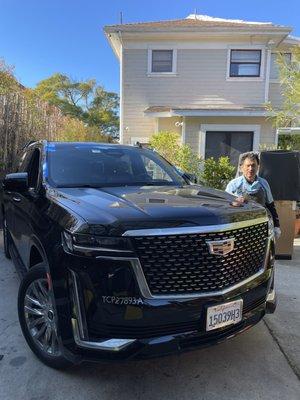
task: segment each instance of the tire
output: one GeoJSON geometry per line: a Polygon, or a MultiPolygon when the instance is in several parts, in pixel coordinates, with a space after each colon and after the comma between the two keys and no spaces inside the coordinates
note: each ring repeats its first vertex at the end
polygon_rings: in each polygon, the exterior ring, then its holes
{"type": "Polygon", "coordinates": [[[9,252],[9,247],[11,243],[11,238],[10,233],[8,230],[5,216],[3,216],[3,238],[4,252],[5,256],[7,259],[11,259],[10,250],[9,252]]]}
{"type": "Polygon", "coordinates": [[[43,363],[52,368],[59,369],[65,369],[73,364],[63,356],[57,337],[57,319],[52,294],[49,290],[46,274],[45,263],[40,263],[33,267],[27,272],[20,285],[18,296],[18,310],[19,320],[23,334],[29,346],[33,352],[43,363]]]}

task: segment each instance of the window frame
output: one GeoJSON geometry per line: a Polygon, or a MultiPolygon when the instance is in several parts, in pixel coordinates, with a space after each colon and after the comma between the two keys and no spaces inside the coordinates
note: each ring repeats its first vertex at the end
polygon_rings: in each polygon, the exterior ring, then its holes
{"type": "Polygon", "coordinates": [[[177,48],[169,46],[154,46],[148,48],[148,64],[147,73],[148,77],[172,76],[177,76],[177,48]],[[164,51],[162,50],[172,51],[172,71],[164,72],[153,72],[152,69],[152,57],[153,51],[164,51]]]}
{"type": "Polygon", "coordinates": [[[250,78],[251,77],[255,78],[260,77],[261,73],[261,63],[262,53],[261,49],[246,49],[248,50],[242,49],[231,49],[230,52],[230,63],[229,76],[232,78],[246,77],[250,78]],[[232,75],[231,70],[231,68],[232,64],[236,64],[240,65],[241,64],[254,65],[258,65],[259,67],[258,74],[256,75],[232,75]],[[245,52],[259,52],[260,55],[259,62],[255,62],[251,61],[243,62],[232,61],[232,53],[236,51],[245,52]]]}
{"type": "MultiPolygon", "coordinates": [[[[238,46],[240,47],[232,46],[228,46],[227,51],[227,59],[226,80],[229,81],[236,81],[238,82],[247,81],[251,82],[256,81],[263,81],[265,77],[265,46],[250,46],[244,45],[246,46],[238,46]],[[231,54],[232,50],[243,51],[260,51],[260,74],[256,76],[250,75],[230,76],[231,56],[231,54]]],[[[258,63],[253,63],[256,64],[258,63]]]]}

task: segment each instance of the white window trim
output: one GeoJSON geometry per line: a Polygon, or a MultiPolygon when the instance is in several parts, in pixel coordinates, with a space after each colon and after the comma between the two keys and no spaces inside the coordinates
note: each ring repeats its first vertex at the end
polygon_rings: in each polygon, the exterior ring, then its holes
{"type": "Polygon", "coordinates": [[[248,82],[263,81],[265,77],[265,46],[250,46],[241,45],[237,46],[229,46],[227,49],[227,60],[226,77],[226,81],[244,82],[248,82]],[[261,55],[260,76],[258,77],[230,77],[230,66],[231,54],[231,50],[261,50],[261,55]]]}
{"type": "Polygon", "coordinates": [[[164,77],[168,76],[172,77],[173,76],[177,76],[177,48],[174,47],[157,45],[158,46],[152,46],[148,47],[148,61],[147,76],[150,77],[164,77]],[[155,50],[171,50],[173,51],[172,56],[172,72],[152,72],[152,51],[155,50]]]}
{"type": "Polygon", "coordinates": [[[242,131],[249,132],[253,131],[253,151],[259,151],[260,137],[261,125],[239,124],[200,124],[199,141],[199,157],[205,158],[206,134],[207,131],[237,131],[244,132],[242,131]]]}

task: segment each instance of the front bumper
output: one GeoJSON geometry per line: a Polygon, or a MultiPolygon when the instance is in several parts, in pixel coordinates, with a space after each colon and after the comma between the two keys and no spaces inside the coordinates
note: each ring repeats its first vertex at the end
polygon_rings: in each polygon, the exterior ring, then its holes
{"type": "Polygon", "coordinates": [[[263,272],[239,286],[220,294],[187,298],[146,299],[142,294],[136,277],[129,262],[123,259],[113,261],[103,258],[94,259],[62,252],[58,255],[61,269],[53,271],[52,275],[56,297],[59,328],[62,346],[65,356],[72,361],[77,363],[83,360],[122,360],[154,357],[217,344],[247,330],[260,321],[266,313],[274,312],[276,305],[276,298],[274,288],[273,264],[268,262],[263,272]],[[240,323],[208,332],[206,332],[206,308],[238,299],[243,299],[243,317],[240,323]],[[135,302],[119,303],[111,300],[120,298],[135,299],[135,302]],[[61,281],[67,281],[64,286],[61,281]]]}

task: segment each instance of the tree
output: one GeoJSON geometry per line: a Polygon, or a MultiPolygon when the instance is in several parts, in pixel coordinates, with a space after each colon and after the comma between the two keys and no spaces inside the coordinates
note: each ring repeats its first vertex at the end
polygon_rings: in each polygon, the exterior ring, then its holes
{"type": "Polygon", "coordinates": [[[91,127],[98,128],[99,132],[113,136],[117,136],[119,121],[118,115],[119,99],[117,94],[112,92],[108,92],[93,79],[82,81],[75,80],[63,74],[57,73],[46,79],[39,82],[33,92],[43,100],[59,108],[64,115],[76,118],[91,127]]]}
{"type": "Polygon", "coordinates": [[[86,141],[91,142],[111,142],[114,140],[110,136],[99,133],[96,127],[88,126],[79,119],[68,116],[64,116],[57,131],[57,141],[67,141],[82,142],[86,141]]]}
{"type": "Polygon", "coordinates": [[[271,115],[270,119],[272,120],[274,126],[278,128],[283,127],[288,127],[299,123],[300,119],[300,48],[298,47],[292,51],[292,59],[290,63],[283,54],[278,54],[279,74],[280,81],[283,100],[283,104],[281,110],[277,110],[271,103],[267,103],[267,108],[271,115]]]}
{"type": "Polygon", "coordinates": [[[10,93],[15,92],[19,90],[20,86],[14,76],[13,70],[12,66],[7,65],[3,59],[0,59],[0,95],[6,95],[10,93]]]}

